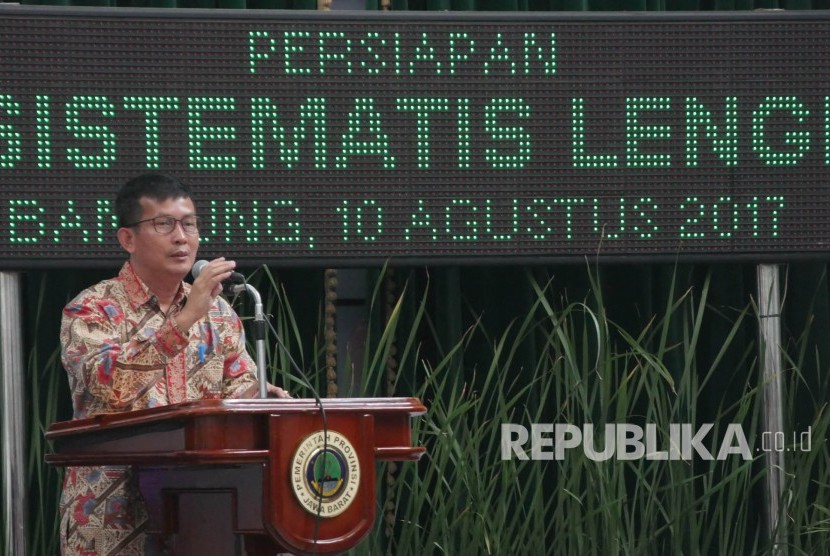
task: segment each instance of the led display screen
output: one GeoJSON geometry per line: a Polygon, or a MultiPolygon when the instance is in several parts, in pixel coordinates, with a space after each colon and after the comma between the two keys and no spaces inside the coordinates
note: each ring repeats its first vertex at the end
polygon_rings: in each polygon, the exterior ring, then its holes
{"type": "Polygon", "coordinates": [[[195,188],[204,256],[225,255],[241,261],[291,265],[332,266],[396,261],[423,264],[564,262],[599,256],[600,260],[661,259],[702,260],[824,258],[830,227],[830,16],[822,12],[701,14],[468,14],[96,9],[42,9],[3,5],[0,16],[0,269],[112,264],[123,259],[110,206],[119,184],[144,171],[174,174],[195,188]]]}

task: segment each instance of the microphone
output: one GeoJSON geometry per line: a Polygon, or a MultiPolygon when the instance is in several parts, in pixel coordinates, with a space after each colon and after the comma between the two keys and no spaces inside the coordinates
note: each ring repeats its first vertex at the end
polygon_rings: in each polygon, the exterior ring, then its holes
{"type": "MultiPolygon", "coordinates": [[[[230,277],[222,282],[224,293],[229,296],[234,295],[240,291],[236,286],[246,284],[245,276],[238,272],[232,272],[230,277]]],[[[191,272],[194,279],[198,278],[204,268],[210,261],[204,260],[198,260],[193,266],[191,272]]]]}

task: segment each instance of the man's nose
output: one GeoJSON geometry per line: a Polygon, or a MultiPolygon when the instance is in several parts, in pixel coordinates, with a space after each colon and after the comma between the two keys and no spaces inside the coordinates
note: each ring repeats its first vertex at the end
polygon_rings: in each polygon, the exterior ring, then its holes
{"type": "Polygon", "coordinates": [[[174,228],[171,234],[173,237],[173,241],[177,243],[183,243],[187,241],[187,235],[184,230],[184,225],[182,221],[178,221],[174,223],[174,228]]]}

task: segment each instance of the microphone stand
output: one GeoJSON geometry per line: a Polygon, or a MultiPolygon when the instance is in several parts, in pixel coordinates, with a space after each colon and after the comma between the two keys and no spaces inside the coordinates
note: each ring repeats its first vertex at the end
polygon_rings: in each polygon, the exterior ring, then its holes
{"type": "Polygon", "coordinates": [[[267,382],[266,367],[265,342],[267,329],[261,297],[258,291],[248,283],[242,284],[234,284],[229,286],[230,293],[235,294],[240,292],[244,289],[251,295],[254,301],[254,309],[253,338],[255,342],[257,371],[257,377],[259,384],[259,397],[263,399],[267,398],[267,382]]]}
{"type": "Polygon", "coordinates": [[[246,283],[245,287],[249,294],[254,298],[255,308],[255,313],[253,327],[253,334],[255,342],[257,362],[257,373],[259,384],[259,392],[261,400],[267,398],[267,382],[266,367],[265,342],[267,330],[266,325],[261,297],[258,291],[252,286],[246,283]]]}

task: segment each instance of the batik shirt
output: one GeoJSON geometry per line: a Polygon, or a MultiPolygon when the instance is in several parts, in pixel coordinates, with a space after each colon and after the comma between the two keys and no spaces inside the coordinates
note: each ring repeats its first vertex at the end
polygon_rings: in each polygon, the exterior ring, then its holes
{"type": "MultiPolygon", "coordinates": [[[[207,315],[184,333],[178,329],[173,318],[184,305],[191,286],[183,282],[166,315],[161,310],[157,300],[127,261],[116,278],[104,281],[82,292],[64,308],[61,330],[62,362],[68,374],[75,419],[155,407],[196,399],[236,398],[257,392],[256,366],[246,351],[241,320],[223,298],[216,298],[207,315]]],[[[154,549],[144,533],[148,516],[130,467],[119,466],[67,468],[61,501],[61,553],[89,556],[153,554],[154,549]]]]}

